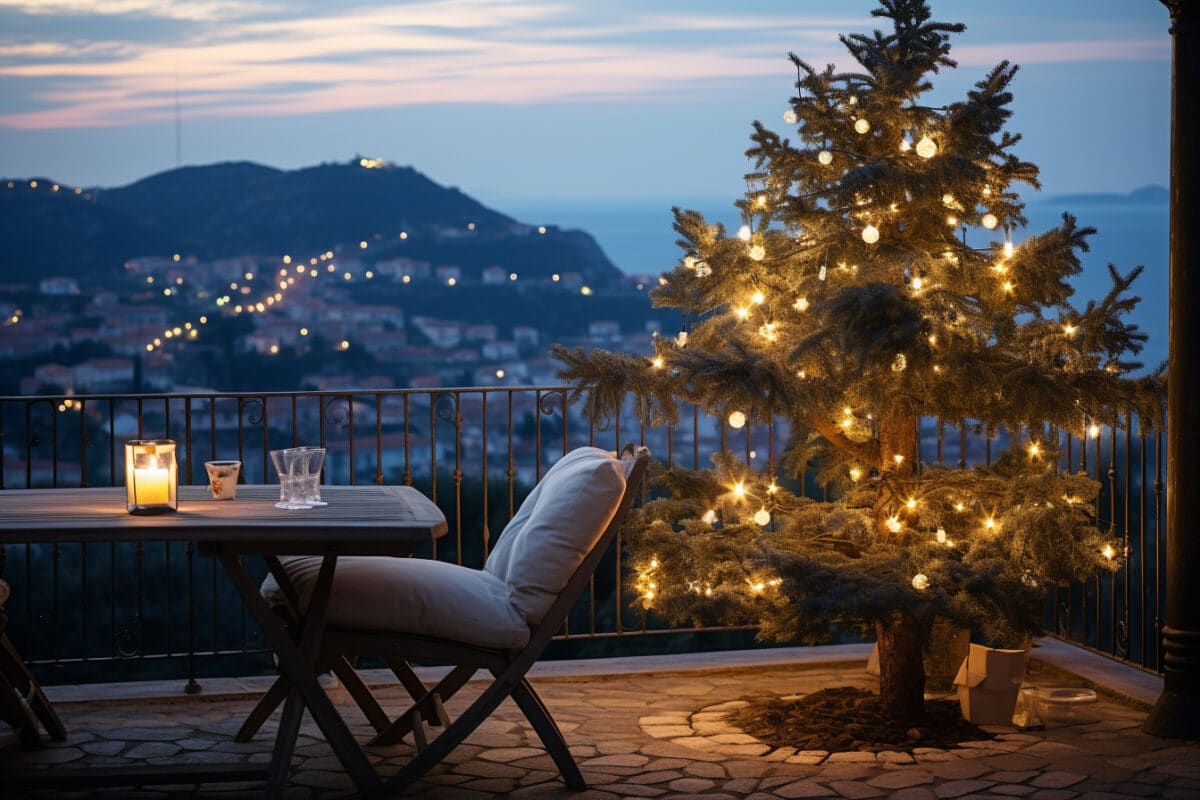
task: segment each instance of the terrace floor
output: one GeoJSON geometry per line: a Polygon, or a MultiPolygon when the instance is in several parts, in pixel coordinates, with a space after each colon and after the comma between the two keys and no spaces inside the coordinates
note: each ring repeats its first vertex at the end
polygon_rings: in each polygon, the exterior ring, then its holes
{"type": "MultiPolygon", "coordinates": [[[[826,797],[923,799],[1029,797],[1041,800],[1108,800],[1145,797],[1200,798],[1200,743],[1153,738],[1139,729],[1159,686],[1156,678],[1059,642],[1044,641],[1035,651],[1027,684],[1093,686],[1102,694],[1089,721],[1025,732],[995,727],[996,740],[963,743],[954,749],[881,754],[805,752],[772,748],[725,728],[718,718],[722,707],[754,693],[797,694],[835,685],[871,686],[874,680],[864,673],[865,647],[848,646],[540,664],[532,680],[559,723],[591,789],[580,793],[565,789],[553,765],[515,705],[507,702],[438,769],[407,793],[414,797],[458,799],[499,797],[596,799],[621,797],[750,799],[826,797]]],[[[271,744],[272,723],[251,743],[239,746],[231,737],[265,684],[264,679],[205,681],[202,695],[179,695],[180,684],[55,687],[49,691],[70,731],[68,740],[30,753],[11,746],[0,752],[0,796],[18,796],[3,791],[3,771],[20,765],[69,770],[72,765],[267,759],[271,744]]],[[[331,798],[355,795],[314,725],[306,717],[286,798],[331,798]]],[[[57,797],[163,797],[248,798],[262,795],[257,783],[53,794],[57,797]]],[[[385,772],[404,762],[413,750],[404,745],[371,749],[371,758],[385,772]]],[[[330,688],[356,734],[366,738],[369,727],[339,688],[330,688]]],[[[385,708],[397,708],[403,695],[397,688],[379,688],[385,708]]],[[[485,685],[473,682],[450,704],[452,713],[485,685]]]]}

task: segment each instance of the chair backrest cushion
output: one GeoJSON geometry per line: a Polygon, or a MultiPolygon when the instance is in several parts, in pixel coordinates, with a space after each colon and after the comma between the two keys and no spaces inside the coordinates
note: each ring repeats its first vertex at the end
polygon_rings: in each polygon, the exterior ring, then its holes
{"type": "Polygon", "coordinates": [[[540,623],[558,595],[601,536],[618,509],[625,487],[626,466],[609,453],[595,447],[583,447],[572,451],[557,462],[540,481],[505,528],[485,565],[485,570],[506,583],[513,608],[532,626],[540,623]]]}

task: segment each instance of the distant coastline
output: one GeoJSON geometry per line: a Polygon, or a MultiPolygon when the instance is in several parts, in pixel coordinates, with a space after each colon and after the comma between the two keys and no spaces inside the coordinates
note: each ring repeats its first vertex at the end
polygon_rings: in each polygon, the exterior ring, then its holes
{"type": "Polygon", "coordinates": [[[1030,203],[1042,204],[1075,205],[1166,205],[1169,200],[1169,190],[1161,185],[1151,184],[1125,194],[1115,193],[1084,193],[1055,195],[1044,199],[1031,199],[1030,203]]]}

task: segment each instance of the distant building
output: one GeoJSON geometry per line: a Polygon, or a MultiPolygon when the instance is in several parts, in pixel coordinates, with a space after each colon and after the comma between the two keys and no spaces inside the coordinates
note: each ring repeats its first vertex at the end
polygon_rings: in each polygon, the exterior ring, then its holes
{"type": "Polygon", "coordinates": [[[502,267],[493,265],[483,269],[481,273],[481,281],[486,285],[501,285],[509,281],[509,271],[502,267]]]}
{"type": "Polygon", "coordinates": [[[520,346],[525,346],[536,347],[540,340],[540,331],[535,327],[521,325],[523,326],[514,326],[512,330],[512,339],[520,346]]]}
{"type": "Polygon", "coordinates": [[[590,339],[595,342],[609,343],[619,341],[621,337],[621,330],[618,322],[609,320],[591,322],[588,327],[588,334],[590,339]]]}
{"type": "Polygon", "coordinates": [[[122,358],[105,358],[101,359],[93,359],[77,364],[74,368],[75,388],[82,392],[101,392],[128,389],[133,382],[135,369],[133,360],[122,358]]]}
{"type": "Polygon", "coordinates": [[[462,331],[463,327],[461,323],[428,317],[412,317],[412,323],[436,348],[449,349],[457,347],[462,341],[462,331]]]}
{"type": "Polygon", "coordinates": [[[44,278],[39,282],[39,292],[44,295],[53,296],[69,296],[78,295],[80,291],[77,279],[67,277],[56,276],[44,278]]]}
{"type": "Polygon", "coordinates": [[[46,386],[54,386],[66,392],[73,390],[75,385],[74,370],[70,367],[54,363],[38,365],[34,371],[34,378],[39,385],[46,386]]]}
{"type": "Polygon", "coordinates": [[[400,257],[376,262],[374,269],[376,273],[382,277],[388,277],[397,282],[401,281],[406,277],[412,280],[426,280],[430,277],[432,268],[430,262],[400,257]]]}
{"type": "Polygon", "coordinates": [[[464,329],[464,339],[469,342],[488,342],[495,341],[497,337],[497,329],[496,325],[489,323],[473,324],[467,325],[464,329]]]}
{"type": "Polygon", "coordinates": [[[481,355],[486,360],[500,361],[510,359],[515,359],[519,357],[519,349],[517,344],[512,341],[494,341],[484,343],[481,348],[481,355]]]}

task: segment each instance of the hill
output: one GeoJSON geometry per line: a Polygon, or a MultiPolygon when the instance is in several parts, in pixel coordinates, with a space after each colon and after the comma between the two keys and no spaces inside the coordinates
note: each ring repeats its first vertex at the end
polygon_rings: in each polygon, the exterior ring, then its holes
{"type": "Polygon", "coordinates": [[[242,161],[170,170],[119,188],[80,190],[55,189],[53,181],[42,179],[14,181],[0,193],[0,237],[10,245],[0,252],[0,282],[27,281],[31,276],[64,275],[101,281],[133,256],[181,254],[207,260],[246,254],[308,254],[365,241],[381,246],[371,252],[376,257],[399,256],[461,266],[466,273],[497,263],[534,277],[571,270],[602,286],[620,275],[592,238],[584,232],[552,229],[542,234],[453,188],[439,185],[413,168],[360,159],[287,171],[242,161]]]}
{"type": "Polygon", "coordinates": [[[1166,205],[1169,200],[1169,190],[1163,186],[1151,184],[1125,194],[1117,193],[1092,193],[1057,195],[1036,202],[1040,204],[1051,204],[1067,206],[1082,205],[1166,205]]]}

